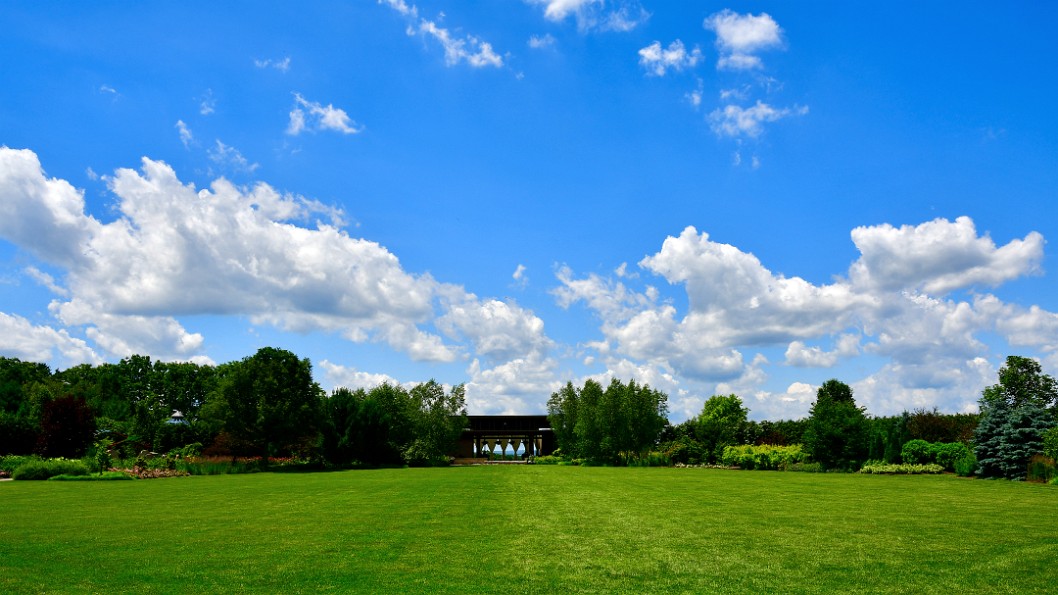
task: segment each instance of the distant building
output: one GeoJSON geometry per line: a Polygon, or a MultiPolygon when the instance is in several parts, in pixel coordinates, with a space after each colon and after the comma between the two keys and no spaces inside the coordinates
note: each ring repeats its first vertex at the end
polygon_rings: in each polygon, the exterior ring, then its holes
{"type": "Polygon", "coordinates": [[[460,437],[456,458],[475,458],[482,457],[486,451],[492,452],[497,447],[510,454],[517,453],[519,449],[524,450],[523,456],[542,456],[552,454],[557,447],[556,440],[546,415],[470,415],[468,419],[468,426],[460,437]]]}

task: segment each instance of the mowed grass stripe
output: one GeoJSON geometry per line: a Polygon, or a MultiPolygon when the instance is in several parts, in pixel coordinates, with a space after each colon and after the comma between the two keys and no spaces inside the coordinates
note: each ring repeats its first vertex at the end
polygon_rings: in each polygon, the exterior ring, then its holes
{"type": "Polygon", "coordinates": [[[954,592],[1052,592],[1058,583],[1058,493],[1055,487],[941,477],[902,477],[705,470],[499,466],[443,469],[404,469],[305,474],[272,473],[126,482],[6,482],[0,485],[0,592],[48,592],[373,592],[469,593],[612,592],[954,592]]]}

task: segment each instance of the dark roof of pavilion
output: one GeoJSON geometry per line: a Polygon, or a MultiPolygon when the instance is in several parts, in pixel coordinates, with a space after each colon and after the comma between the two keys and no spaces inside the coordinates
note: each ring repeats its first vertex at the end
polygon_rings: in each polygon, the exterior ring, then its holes
{"type": "Polygon", "coordinates": [[[537,431],[551,427],[546,415],[467,415],[469,429],[476,431],[537,431]]]}

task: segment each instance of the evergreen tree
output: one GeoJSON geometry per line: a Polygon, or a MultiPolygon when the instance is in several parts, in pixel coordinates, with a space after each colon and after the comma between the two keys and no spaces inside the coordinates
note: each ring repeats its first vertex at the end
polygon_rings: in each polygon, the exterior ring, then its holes
{"type": "Polygon", "coordinates": [[[985,388],[979,403],[982,415],[974,434],[976,456],[978,460],[978,474],[983,477],[1022,479],[1026,476],[1029,459],[1043,450],[1043,435],[1056,423],[1048,408],[1058,400],[1058,386],[1053,378],[1043,373],[1038,361],[1011,355],[999,372],[999,383],[985,388]]]}
{"type": "Polygon", "coordinates": [[[864,410],[856,406],[852,394],[852,389],[842,382],[835,380],[829,380],[821,386],[817,393],[817,398],[810,410],[810,417],[804,433],[804,446],[809,455],[826,469],[854,470],[860,466],[865,458],[867,450],[867,424],[864,410]]]}

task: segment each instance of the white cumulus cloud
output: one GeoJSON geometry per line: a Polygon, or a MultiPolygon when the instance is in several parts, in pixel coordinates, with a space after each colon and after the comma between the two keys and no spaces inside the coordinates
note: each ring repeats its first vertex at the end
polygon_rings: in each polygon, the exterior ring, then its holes
{"type": "Polygon", "coordinates": [[[717,37],[716,45],[721,54],[717,65],[720,69],[743,70],[761,68],[762,62],[757,53],[764,50],[782,47],[782,30],[773,18],[765,12],[755,16],[751,14],[739,14],[726,9],[708,17],[703,24],[706,29],[714,31],[717,37]]]}
{"type": "MultiPolygon", "coordinates": [[[[603,340],[584,344],[586,363],[627,361],[671,373],[687,391],[733,391],[753,397],[763,415],[804,415],[804,390],[793,396],[762,391],[769,364],[758,350],[785,348],[784,365],[807,370],[834,367],[850,359],[883,363],[857,380],[873,413],[888,413],[932,403],[958,412],[972,407],[985,380],[994,376],[993,355],[982,337],[999,334],[1009,345],[1037,350],[1050,358],[1058,349],[1058,314],[1040,308],[1008,304],[989,294],[971,294],[970,300],[953,294],[982,284],[995,285],[1037,271],[1043,238],[1034,232],[999,247],[966,217],[951,221],[941,219],[916,226],[893,227],[887,224],[857,228],[852,235],[861,255],[844,275],[825,285],[771,272],[753,255],[687,227],[679,236],[666,238],[659,252],[641,259],[639,267],[685,289],[686,311],[658,299],[656,290],[636,291],[621,281],[593,275],[578,278],[567,266],[556,271],[560,285],[553,293],[562,308],[581,302],[599,317],[603,340]]],[[[682,400],[692,403],[695,392],[682,400]]]]}
{"type": "Polygon", "coordinates": [[[35,325],[23,317],[0,312],[0,355],[36,362],[53,362],[57,365],[67,367],[84,363],[98,364],[104,360],[83,340],[73,337],[64,329],[58,330],[48,326],[35,325]]]}
{"type": "Polygon", "coordinates": [[[695,47],[691,51],[687,51],[681,40],[677,39],[669,44],[668,48],[662,48],[661,43],[657,41],[639,50],[639,64],[645,68],[648,73],[657,76],[664,76],[668,70],[678,71],[695,67],[702,58],[702,54],[699,48],[695,47]]]}
{"type": "Polygon", "coordinates": [[[888,225],[858,227],[851,232],[851,238],[862,255],[849,272],[855,282],[884,289],[915,289],[939,295],[974,285],[996,286],[1004,282],[1038,271],[1043,255],[1044,239],[1039,233],[1032,232],[1023,239],[1012,241],[999,249],[988,235],[979,236],[972,220],[964,216],[952,221],[938,219],[915,226],[905,225],[898,228],[888,225]]]}

